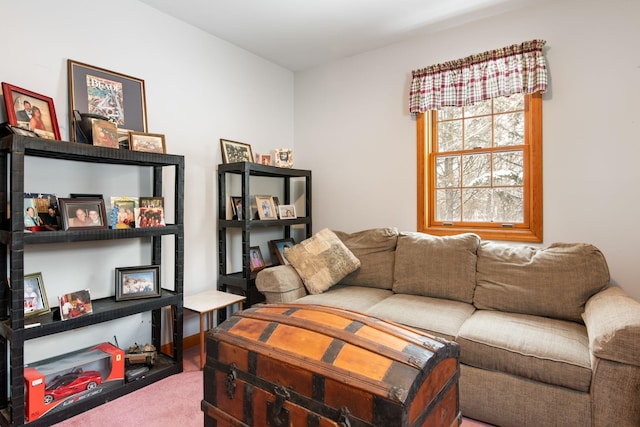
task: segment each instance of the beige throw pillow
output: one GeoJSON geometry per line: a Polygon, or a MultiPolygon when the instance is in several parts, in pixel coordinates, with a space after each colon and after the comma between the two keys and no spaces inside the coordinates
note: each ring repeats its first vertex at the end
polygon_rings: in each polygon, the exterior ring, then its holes
{"type": "Polygon", "coordinates": [[[338,282],[347,275],[360,267],[360,262],[331,229],[325,228],[309,238],[285,251],[284,255],[300,276],[309,294],[319,294],[325,291],[338,282]]]}

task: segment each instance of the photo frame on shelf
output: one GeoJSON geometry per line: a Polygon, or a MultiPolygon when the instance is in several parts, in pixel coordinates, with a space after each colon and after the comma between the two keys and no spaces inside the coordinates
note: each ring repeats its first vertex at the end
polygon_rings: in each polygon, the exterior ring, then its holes
{"type": "Polygon", "coordinates": [[[293,156],[292,149],[280,148],[274,151],[274,162],[275,166],[283,168],[293,168],[293,156]]]}
{"type": "Polygon", "coordinates": [[[115,297],[116,301],[151,298],[157,297],[161,297],[160,278],[160,265],[149,265],[147,266],[124,267],[116,268],[115,297]]]}
{"type": "Polygon", "coordinates": [[[24,317],[27,318],[37,316],[51,311],[46,294],[42,275],[41,272],[25,275],[24,276],[23,285],[24,283],[24,317]]]}
{"type": "Polygon", "coordinates": [[[103,199],[76,198],[59,198],[60,211],[64,230],[77,230],[100,229],[104,229],[108,228],[108,220],[106,214],[105,204],[103,199]]]}
{"type": "Polygon", "coordinates": [[[270,251],[273,259],[277,259],[280,265],[288,265],[289,263],[284,254],[285,250],[294,246],[295,242],[293,238],[283,238],[285,239],[270,240],[268,244],[269,244],[270,251]]]}
{"type": "Polygon", "coordinates": [[[164,134],[160,134],[137,132],[129,132],[129,146],[132,151],[137,151],[144,152],[166,154],[165,138],[164,134]]]}
{"type": "Polygon", "coordinates": [[[268,220],[277,219],[277,212],[275,206],[274,201],[272,196],[260,196],[256,195],[255,197],[258,215],[260,220],[268,220]]]}
{"type": "Polygon", "coordinates": [[[0,138],[11,134],[31,137],[35,137],[39,136],[34,132],[17,126],[12,125],[7,122],[0,123],[0,138]]]}
{"type": "Polygon", "coordinates": [[[92,121],[92,138],[94,146],[98,146],[119,149],[118,133],[116,124],[110,121],[97,119],[92,121]]]}
{"type": "Polygon", "coordinates": [[[59,212],[58,199],[55,194],[41,193],[24,193],[24,206],[25,210],[24,223],[25,229],[33,232],[38,231],[54,231],[60,229],[61,220],[59,212]]]}
{"type": "Polygon", "coordinates": [[[230,199],[231,199],[232,215],[232,219],[238,220],[242,220],[243,218],[243,212],[242,197],[236,196],[231,196],[230,199]]]}
{"type": "Polygon", "coordinates": [[[53,99],[49,97],[3,82],[2,85],[2,91],[5,103],[7,118],[10,125],[24,129],[42,138],[54,140],[61,140],[53,99]]]}
{"type": "Polygon", "coordinates": [[[278,209],[278,214],[280,219],[295,219],[297,218],[295,205],[289,204],[291,205],[279,205],[277,209],[278,209]]]}
{"type": "Polygon", "coordinates": [[[112,227],[118,229],[135,228],[135,212],[139,205],[139,197],[112,196],[111,199],[111,208],[110,223],[112,227]]]}
{"type": "Polygon", "coordinates": [[[222,158],[224,163],[249,162],[254,162],[254,159],[251,145],[245,143],[224,139],[220,139],[222,158]]]}
{"type": "Polygon", "coordinates": [[[135,215],[135,224],[136,228],[161,227],[166,225],[164,215],[164,199],[161,195],[157,197],[139,197],[139,207],[134,209],[135,215]]]}
{"type": "Polygon", "coordinates": [[[58,296],[60,310],[61,320],[66,320],[90,314],[93,312],[89,288],[58,296]]]}
{"type": "MultiPolygon", "coordinates": [[[[147,132],[146,101],[144,80],[123,74],[69,59],[67,63],[68,67],[69,97],[69,112],[76,111],[103,116],[115,122],[118,128],[119,139],[128,139],[130,131],[147,132]]],[[[70,114],[71,141],[77,142],[79,134],[72,114],[70,114]]]]}
{"type": "Polygon", "coordinates": [[[263,257],[259,246],[253,246],[249,248],[250,271],[253,272],[260,271],[266,267],[265,262],[263,257]]]}

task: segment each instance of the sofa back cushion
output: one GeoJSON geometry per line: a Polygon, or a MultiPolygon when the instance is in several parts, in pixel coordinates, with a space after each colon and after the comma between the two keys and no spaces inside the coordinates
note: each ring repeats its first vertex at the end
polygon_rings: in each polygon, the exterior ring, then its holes
{"type": "Polygon", "coordinates": [[[577,243],[555,243],[546,248],[502,244],[484,241],[478,249],[477,283],[473,304],[479,309],[491,309],[509,312],[538,315],[559,319],[582,322],[581,316],[586,302],[590,297],[607,286],[610,280],[608,266],[602,253],[595,247],[589,244],[577,243]]]}
{"type": "Polygon", "coordinates": [[[403,232],[399,235],[396,254],[393,289],[395,293],[418,295],[472,303],[476,279],[476,253],[480,240],[479,236],[468,233],[452,236],[439,237],[417,232],[403,232]]]}
{"type": "Polygon", "coordinates": [[[337,236],[354,255],[359,259],[361,264],[359,269],[351,273],[341,280],[340,284],[370,287],[390,290],[392,288],[395,254],[398,236],[398,230],[394,228],[378,228],[351,233],[347,233],[339,231],[334,231],[337,236]]]}

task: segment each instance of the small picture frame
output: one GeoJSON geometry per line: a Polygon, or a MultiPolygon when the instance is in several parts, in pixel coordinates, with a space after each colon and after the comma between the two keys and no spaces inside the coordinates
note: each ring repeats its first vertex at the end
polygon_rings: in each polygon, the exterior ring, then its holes
{"type": "Polygon", "coordinates": [[[268,220],[277,219],[277,213],[274,202],[272,196],[260,196],[256,195],[255,197],[258,215],[260,220],[268,220]]]}
{"type": "Polygon", "coordinates": [[[254,162],[254,159],[251,146],[247,144],[240,142],[223,139],[220,139],[223,163],[250,162],[254,162]]]}
{"type": "Polygon", "coordinates": [[[116,268],[115,297],[116,301],[161,297],[160,280],[160,265],[149,265],[147,266],[126,267],[116,268]]]}
{"type": "Polygon", "coordinates": [[[236,196],[231,196],[232,218],[233,219],[238,220],[242,220],[243,218],[243,212],[242,197],[236,196]]]}
{"type": "Polygon", "coordinates": [[[279,218],[282,219],[296,219],[297,217],[296,212],[295,205],[280,205],[278,206],[278,210],[279,218]]]}
{"type": "Polygon", "coordinates": [[[59,212],[58,199],[55,194],[39,193],[24,193],[24,206],[25,210],[24,223],[25,229],[29,230],[33,232],[38,231],[55,231],[61,228],[60,226],[61,222],[59,212]]]}
{"type": "Polygon", "coordinates": [[[293,156],[292,149],[280,148],[275,150],[274,155],[274,162],[275,166],[283,168],[293,168],[293,156]]]}
{"type": "Polygon", "coordinates": [[[94,146],[98,146],[119,149],[118,133],[116,124],[106,120],[94,119],[92,123],[92,140],[94,146]]]}
{"type": "Polygon", "coordinates": [[[114,196],[111,199],[111,206],[110,223],[113,229],[118,229],[135,228],[135,212],[138,207],[139,199],[138,197],[128,197],[122,196],[118,197],[114,196]]]}
{"type": "Polygon", "coordinates": [[[51,311],[46,294],[42,276],[42,273],[32,273],[24,276],[24,317],[27,318],[40,315],[51,311]]]}
{"type": "Polygon", "coordinates": [[[34,132],[17,126],[12,125],[7,122],[0,123],[0,137],[1,137],[13,134],[18,135],[31,137],[35,137],[39,136],[34,132]]]}
{"type": "Polygon", "coordinates": [[[271,165],[272,161],[272,156],[269,154],[262,154],[260,160],[260,164],[265,165],[271,165]]]}
{"type": "Polygon", "coordinates": [[[165,137],[163,134],[136,132],[129,132],[129,138],[130,150],[135,151],[154,153],[166,154],[165,137]]]}
{"type": "Polygon", "coordinates": [[[265,268],[265,263],[259,246],[253,246],[249,248],[250,271],[252,272],[259,271],[265,268]]]}
{"type": "Polygon", "coordinates": [[[108,229],[108,223],[104,201],[103,199],[75,198],[58,198],[64,230],[77,230],[100,229],[108,229]]]}
{"type": "Polygon", "coordinates": [[[63,320],[67,320],[89,314],[93,312],[89,288],[82,290],[66,294],[58,297],[61,319],[63,320]]]}
{"type": "Polygon", "coordinates": [[[294,246],[295,242],[293,238],[285,238],[283,239],[273,240],[269,241],[269,245],[271,254],[273,258],[278,260],[279,264],[284,265],[290,264],[284,255],[285,250],[294,246]]]}
{"type": "Polygon", "coordinates": [[[162,227],[166,225],[164,215],[164,197],[140,197],[139,201],[140,207],[134,209],[135,215],[135,228],[162,227]]]}
{"type": "Polygon", "coordinates": [[[10,125],[25,129],[33,133],[42,138],[54,140],[60,140],[61,138],[54,106],[53,99],[49,97],[3,82],[2,87],[8,121],[10,125]]]}

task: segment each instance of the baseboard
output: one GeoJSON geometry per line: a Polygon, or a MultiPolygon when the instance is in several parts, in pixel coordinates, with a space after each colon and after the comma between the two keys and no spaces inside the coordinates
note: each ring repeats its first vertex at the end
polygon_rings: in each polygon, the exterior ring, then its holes
{"type": "MultiPolygon", "coordinates": [[[[200,334],[196,334],[183,338],[183,349],[191,347],[200,345],[200,334]]],[[[173,354],[173,343],[166,343],[161,346],[161,352],[165,354],[173,354]]]]}

